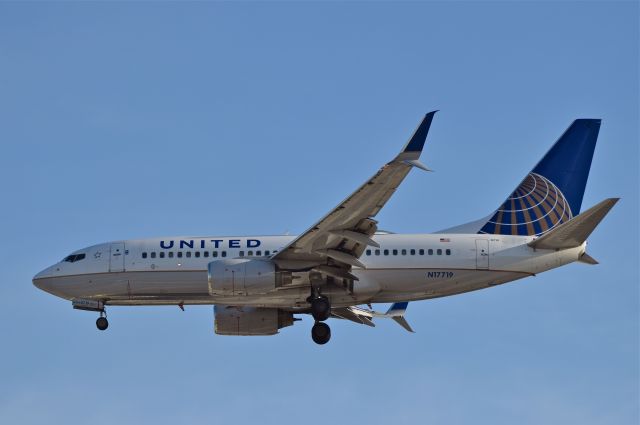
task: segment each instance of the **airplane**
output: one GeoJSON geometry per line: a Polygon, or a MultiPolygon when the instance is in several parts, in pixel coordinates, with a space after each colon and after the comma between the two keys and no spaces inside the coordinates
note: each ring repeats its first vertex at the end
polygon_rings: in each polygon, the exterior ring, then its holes
{"type": "Polygon", "coordinates": [[[620,198],[609,198],[581,213],[581,205],[601,123],[600,119],[576,119],[501,205],[490,215],[482,219],[431,234],[397,234],[378,230],[376,216],[413,168],[431,171],[419,160],[436,111],[426,114],[401,152],[337,206],[299,236],[191,236],[114,241],[90,246],[73,252],[34,276],[33,283],[37,288],[70,301],[73,308],[100,313],[95,325],[100,330],[107,330],[106,306],[174,305],[184,310],[184,305],[213,305],[215,334],[224,335],[273,335],[298,320],[296,315],[309,314],[315,319],[310,333],[315,344],[325,344],[331,339],[331,330],[326,321],[331,317],[369,326],[378,318],[392,319],[409,332],[414,332],[404,318],[408,302],[455,295],[500,285],[572,263],[599,264],[586,251],[588,237],[620,198]],[[393,303],[383,314],[372,309],[373,303],[393,303]]]}

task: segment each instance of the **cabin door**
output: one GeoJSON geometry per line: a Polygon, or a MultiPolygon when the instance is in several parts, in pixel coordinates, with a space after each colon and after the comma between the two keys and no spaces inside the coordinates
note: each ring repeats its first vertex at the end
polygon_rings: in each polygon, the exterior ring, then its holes
{"type": "Polygon", "coordinates": [[[478,239],[475,241],[476,247],[476,269],[489,269],[489,240],[482,240],[478,239]]]}
{"type": "Polygon", "coordinates": [[[125,263],[125,252],[124,243],[112,243],[110,249],[110,265],[109,272],[123,272],[125,269],[124,261],[125,263]]]}

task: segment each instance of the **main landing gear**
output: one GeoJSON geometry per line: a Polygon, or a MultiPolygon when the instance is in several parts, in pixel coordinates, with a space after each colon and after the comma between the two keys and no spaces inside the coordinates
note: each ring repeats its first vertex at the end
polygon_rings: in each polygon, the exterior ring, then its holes
{"type": "Polygon", "coordinates": [[[316,322],[313,326],[311,331],[311,335],[314,342],[321,345],[326,344],[330,340],[331,336],[331,332],[330,328],[326,323],[322,322],[316,322]]]}
{"type": "Polygon", "coordinates": [[[108,327],[108,321],[106,317],[106,313],[105,310],[101,310],[103,311],[100,311],[100,316],[96,321],[96,325],[99,330],[103,331],[107,329],[108,327]]]}
{"type": "Polygon", "coordinates": [[[323,321],[327,320],[330,316],[331,312],[331,306],[330,302],[328,298],[324,296],[317,296],[310,301],[311,305],[311,311],[312,315],[316,321],[323,321]]]}
{"type": "Polygon", "coordinates": [[[331,339],[331,331],[329,326],[323,322],[329,318],[331,314],[331,305],[329,299],[325,296],[314,294],[310,297],[309,301],[311,305],[311,313],[315,321],[311,331],[311,335],[314,342],[321,345],[325,344],[331,339]]]}

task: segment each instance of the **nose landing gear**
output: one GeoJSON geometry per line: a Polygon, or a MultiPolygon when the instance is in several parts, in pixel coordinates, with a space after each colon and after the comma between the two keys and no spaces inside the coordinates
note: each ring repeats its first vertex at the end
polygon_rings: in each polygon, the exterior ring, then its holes
{"type": "Polygon", "coordinates": [[[72,302],[72,306],[74,309],[86,311],[99,312],[100,316],[96,321],[96,326],[99,330],[103,331],[108,328],[108,321],[106,317],[106,311],[104,301],[100,300],[88,299],[73,299],[72,302]]]}

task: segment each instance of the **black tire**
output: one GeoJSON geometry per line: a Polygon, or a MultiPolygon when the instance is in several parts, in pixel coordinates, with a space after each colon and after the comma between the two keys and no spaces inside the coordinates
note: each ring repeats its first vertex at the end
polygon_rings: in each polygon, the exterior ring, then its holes
{"type": "Polygon", "coordinates": [[[107,329],[108,327],[108,320],[104,317],[99,317],[96,321],[96,325],[99,330],[103,331],[107,329]]]}
{"type": "Polygon", "coordinates": [[[316,298],[311,301],[311,311],[313,318],[317,321],[322,321],[326,320],[330,317],[331,311],[331,305],[329,299],[326,297],[322,296],[316,298]]]}
{"type": "Polygon", "coordinates": [[[330,340],[331,336],[331,332],[330,328],[326,323],[320,322],[316,322],[312,328],[311,333],[313,341],[317,344],[321,345],[326,344],[330,340]]]}

